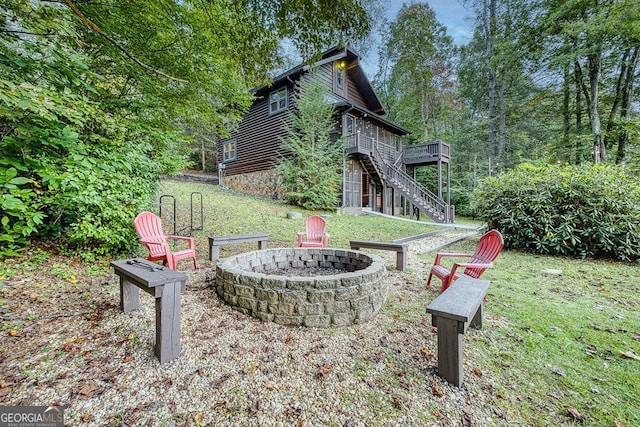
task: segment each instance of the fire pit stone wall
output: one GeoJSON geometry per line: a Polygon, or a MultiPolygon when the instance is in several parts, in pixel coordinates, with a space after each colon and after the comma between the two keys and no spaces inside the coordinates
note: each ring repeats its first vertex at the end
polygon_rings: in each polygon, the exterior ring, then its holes
{"type": "Polygon", "coordinates": [[[326,249],[281,248],[249,252],[222,260],[217,264],[215,285],[217,295],[235,309],[264,321],[271,321],[282,325],[316,327],[344,326],[365,321],[372,318],[387,300],[388,284],[383,279],[386,274],[385,262],[379,257],[352,250],[326,249]],[[288,270],[294,270],[294,274],[309,268],[309,274],[286,275],[288,270]],[[319,275],[317,271],[326,271],[329,275],[319,275]]]}

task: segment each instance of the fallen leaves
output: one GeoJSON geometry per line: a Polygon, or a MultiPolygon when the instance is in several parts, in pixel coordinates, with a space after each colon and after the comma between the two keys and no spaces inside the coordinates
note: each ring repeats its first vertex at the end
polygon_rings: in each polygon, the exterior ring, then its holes
{"type": "Polygon", "coordinates": [[[597,348],[595,345],[589,344],[588,346],[587,344],[586,351],[587,355],[592,357],[593,356],[597,354],[597,348]]]}
{"type": "Polygon", "coordinates": [[[463,412],[462,419],[462,425],[465,427],[469,427],[473,425],[471,413],[466,410],[466,408],[463,412]]]}
{"type": "Polygon", "coordinates": [[[633,351],[629,350],[630,351],[620,351],[619,353],[623,358],[630,359],[638,361],[640,361],[640,356],[638,355],[633,351]]]}
{"type": "Polygon", "coordinates": [[[430,383],[431,387],[432,394],[437,397],[441,397],[445,394],[443,390],[438,386],[437,380],[433,379],[432,379],[430,383]]]}
{"type": "Polygon", "coordinates": [[[585,418],[583,414],[582,414],[576,409],[572,407],[568,407],[567,410],[569,417],[575,420],[580,422],[584,421],[585,418]]]}
{"type": "Polygon", "coordinates": [[[423,346],[420,350],[421,355],[426,359],[429,359],[432,355],[432,354],[427,346],[423,346]]]}
{"type": "Polygon", "coordinates": [[[72,392],[82,398],[88,399],[93,398],[101,394],[105,390],[98,386],[95,382],[91,381],[84,381],[82,384],[77,386],[72,389],[72,392]]]}
{"type": "Polygon", "coordinates": [[[327,363],[323,363],[323,364],[318,365],[318,369],[315,374],[315,378],[318,379],[322,380],[326,379],[329,375],[332,369],[331,365],[327,363]]]}

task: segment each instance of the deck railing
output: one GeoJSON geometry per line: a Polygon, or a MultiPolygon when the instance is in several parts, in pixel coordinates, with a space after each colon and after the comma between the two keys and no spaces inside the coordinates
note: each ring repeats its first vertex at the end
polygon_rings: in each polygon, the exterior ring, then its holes
{"type": "Polygon", "coordinates": [[[359,133],[348,135],[346,143],[346,148],[348,152],[356,152],[369,155],[373,155],[375,149],[385,161],[392,164],[396,163],[401,154],[394,146],[387,144],[381,142],[372,137],[366,136],[359,133]]]}
{"type": "Polygon", "coordinates": [[[372,160],[375,168],[384,175],[384,179],[391,185],[397,188],[417,206],[424,210],[430,211],[434,218],[442,222],[452,222],[454,217],[453,207],[448,205],[440,198],[401,169],[398,162],[410,163],[407,159],[408,153],[414,164],[419,163],[426,159],[433,161],[435,156],[449,154],[449,146],[438,140],[430,143],[404,146],[404,152],[399,151],[393,146],[381,142],[372,137],[362,135],[358,133],[347,136],[344,149],[349,153],[359,153],[369,156],[372,160]]]}
{"type": "Polygon", "coordinates": [[[414,164],[437,160],[440,159],[447,161],[450,157],[450,146],[440,140],[437,140],[427,143],[407,145],[403,147],[403,160],[405,164],[414,164]]]}

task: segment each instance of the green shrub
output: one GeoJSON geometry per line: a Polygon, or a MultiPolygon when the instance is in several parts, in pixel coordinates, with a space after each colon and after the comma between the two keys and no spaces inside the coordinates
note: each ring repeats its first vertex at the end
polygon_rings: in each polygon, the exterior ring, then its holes
{"type": "Polygon", "coordinates": [[[640,186],[630,177],[624,174],[619,168],[611,166],[536,166],[525,164],[505,174],[483,180],[473,195],[474,207],[478,216],[487,222],[489,227],[498,229],[504,234],[506,247],[526,249],[537,253],[585,257],[589,256],[610,257],[627,261],[640,258],[640,186]]]}
{"type": "Polygon", "coordinates": [[[3,130],[0,139],[0,257],[17,255],[33,238],[54,239],[73,249],[103,254],[112,254],[130,251],[137,247],[137,239],[132,223],[137,213],[150,206],[159,178],[184,166],[184,160],[173,147],[181,141],[179,136],[169,131],[158,131],[118,115],[105,113],[86,97],[67,90],[59,91],[46,85],[16,84],[3,79],[10,71],[0,63],[0,126],[3,130]]]}
{"type": "Polygon", "coordinates": [[[456,216],[472,216],[473,212],[471,206],[471,196],[470,191],[462,187],[455,187],[454,185],[451,189],[450,203],[455,206],[455,212],[456,216]]]}

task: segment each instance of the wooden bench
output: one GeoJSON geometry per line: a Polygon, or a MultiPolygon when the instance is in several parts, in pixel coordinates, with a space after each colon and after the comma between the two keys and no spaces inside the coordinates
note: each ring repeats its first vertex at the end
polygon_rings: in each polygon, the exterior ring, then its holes
{"type": "Polygon", "coordinates": [[[268,234],[257,233],[255,234],[238,235],[218,236],[213,236],[209,237],[209,260],[212,261],[218,260],[220,256],[219,251],[220,246],[227,244],[237,243],[258,242],[258,249],[266,249],[266,244],[268,240],[268,234]]]}
{"type": "Polygon", "coordinates": [[[161,364],[177,358],[181,352],[180,337],[180,314],[181,292],[185,290],[187,277],[184,273],[178,272],[141,258],[110,262],[120,279],[120,306],[124,313],[128,313],[139,307],[139,288],[155,297],[156,325],[156,334],[155,353],[161,364]]]}
{"type": "Polygon", "coordinates": [[[489,281],[462,276],[458,279],[444,292],[428,305],[426,311],[432,315],[432,325],[438,328],[437,342],[438,350],[438,375],[454,385],[461,387],[463,382],[463,346],[462,336],[469,326],[479,330],[482,326],[484,298],[489,286],[489,281]]]}
{"type": "Polygon", "coordinates": [[[396,251],[396,270],[405,271],[407,263],[408,248],[408,244],[406,243],[380,242],[372,241],[350,240],[350,248],[356,250],[363,248],[392,251],[396,251]]]}

